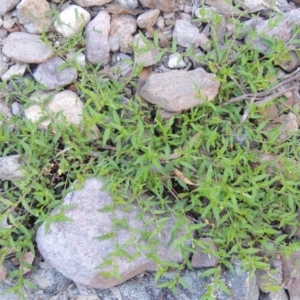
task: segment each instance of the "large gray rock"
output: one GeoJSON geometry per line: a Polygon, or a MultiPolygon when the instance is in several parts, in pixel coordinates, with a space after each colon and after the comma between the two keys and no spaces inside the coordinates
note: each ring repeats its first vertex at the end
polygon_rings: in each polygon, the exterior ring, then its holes
{"type": "Polygon", "coordinates": [[[49,90],[58,88],[67,85],[76,80],[77,76],[77,72],[75,68],[67,67],[62,70],[58,71],[58,68],[62,66],[66,62],[59,57],[56,56],[43,63],[39,64],[36,68],[33,73],[34,78],[40,83],[44,85],[49,90]]]}
{"type": "Polygon", "coordinates": [[[21,0],[1,0],[0,9],[0,16],[6,15],[5,14],[13,9],[20,1],[21,0]]]}
{"type": "Polygon", "coordinates": [[[17,7],[17,12],[19,21],[26,29],[28,33],[41,33],[44,31],[48,31],[51,25],[51,17],[49,16],[50,8],[49,3],[45,0],[22,0],[17,7]]]}
{"type": "Polygon", "coordinates": [[[22,168],[22,164],[20,160],[20,156],[18,155],[12,155],[4,157],[0,157],[0,180],[16,180],[24,178],[25,174],[23,169],[22,168]]]}
{"type": "Polygon", "coordinates": [[[110,30],[110,17],[108,13],[104,11],[100,11],[92,21],[90,21],[86,27],[85,33],[86,41],[86,57],[89,62],[93,64],[100,64],[98,63],[106,64],[108,63],[109,57],[110,48],[108,38],[110,30]]]}
{"type": "Polygon", "coordinates": [[[216,79],[214,74],[207,73],[203,68],[199,68],[192,71],[180,71],[174,70],[164,73],[151,74],[139,94],[147,101],[151,103],[156,104],[166,110],[172,112],[180,112],[202,104],[203,104],[205,100],[212,101],[217,96],[220,83],[216,79]]]}
{"type": "Polygon", "coordinates": [[[23,32],[13,32],[5,39],[5,43],[2,50],[4,55],[10,58],[21,62],[30,63],[40,63],[44,62],[50,58],[53,54],[52,48],[40,40],[40,35],[31,34],[23,32]]]}
{"type": "Polygon", "coordinates": [[[62,11],[59,15],[59,22],[55,20],[54,25],[55,29],[65,37],[70,38],[74,36],[78,33],[83,30],[84,26],[90,21],[90,15],[88,11],[79,6],[75,5],[70,5],[62,11]]]}
{"type": "MultiPolygon", "coordinates": [[[[83,188],[69,193],[63,200],[63,205],[72,205],[76,207],[64,211],[65,216],[71,221],[50,223],[48,235],[45,230],[45,223],[38,229],[36,239],[40,251],[44,258],[60,272],[77,283],[99,288],[106,288],[115,286],[147,270],[154,271],[157,267],[156,263],[147,255],[153,253],[147,250],[148,243],[143,241],[142,232],[150,234],[155,230],[152,225],[146,226],[142,220],[136,217],[141,213],[139,209],[133,205],[125,210],[120,204],[111,210],[106,210],[114,204],[109,192],[101,191],[103,180],[94,178],[86,179],[86,181],[83,188]],[[136,255],[132,260],[112,254],[116,249],[116,244],[130,255],[136,255]],[[99,274],[100,271],[109,273],[113,271],[113,265],[117,267],[121,278],[108,278],[99,274]],[[95,268],[106,261],[104,259],[113,259],[110,263],[100,269],[95,268]],[[112,238],[100,240],[95,238],[112,234],[112,238]],[[106,209],[101,213],[99,209],[106,209]]],[[[154,235],[157,242],[156,255],[163,261],[183,262],[182,252],[172,246],[166,247],[171,237],[171,232],[175,221],[171,214],[160,234],[154,235]]],[[[179,236],[185,233],[185,225],[190,224],[187,218],[179,230],[179,236]]],[[[59,212],[59,208],[55,208],[51,215],[55,217],[59,212]]],[[[152,215],[144,213],[144,221],[149,220],[152,215]]],[[[190,244],[188,238],[185,243],[190,244]]]]}

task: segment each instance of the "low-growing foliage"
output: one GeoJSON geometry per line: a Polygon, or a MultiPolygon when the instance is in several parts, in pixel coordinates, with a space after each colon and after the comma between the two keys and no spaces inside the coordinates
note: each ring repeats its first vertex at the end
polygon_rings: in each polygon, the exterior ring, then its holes
{"type": "MultiPolygon", "coordinates": [[[[189,258],[197,245],[220,259],[220,266],[204,271],[203,276],[214,275],[214,283],[208,286],[203,299],[211,299],[214,289],[218,287],[226,293],[231,293],[221,279],[222,266],[234,271],[232,261],[240,260],[244,270],[268,269],[267,252],[287,254],[300,246],[292,239],[299,223],[297,218],[300,198],[299,183],[300,168],[293,161],[299,161],[300,146],[298,132],[280,144],[276,139],[276,129],[273,138],[265,135],[264,128],[268,123],[260,108],[242,101],[222,106],[230,98],[242,95],[244,91],[256,93],[272,87],[276,78],[276,64],[281,59],[282,47],[280,43],[271,43],[272,51],[264,56],[250,46],[239,42],[240,26],[235,19],[236,28],[234,37],[225,41],[224,47],[220,47],[214,39],[212,51],[199,58],[208,71],[215,73],[221,84],[218,98],[214,101],[181,113],[167,120],[162,119],[154,107],[134,97],[125,102],[122,94],[125,86],[134,89],[141,66],[134,66],[133,76],[122,82],[115,80],[103,80],[105,75],[99,75],[102,66],[90,66],[82,67],[73,60],[65,63],[78,69],[79,76],[74,88],[84,103],[84,126],[51,123],[45,131],[38,130],[38,123],[34,124],[24,118],[12,117],[0,128],[0,155],[21,154],[27,175],[22,180],[2,181],[0,185],[1,222],[9,225],[0,227],[0,266],[9,253],[13,252],[22,267],[24,252],[29,251],[36,254],[34,236],[37,228],[44,222],[65,221],[64,208],[54,217],[49,216],[52,209],[60,204],[62,197],[88,177],[101,176],[109,179],[106,186],[118,207],[136,201],[141,211],[152,215],[150,222],[159,232],[166,220],[161,221],[161,215],[168,216],[172,214],[177,220],[173,230],[173,238],[170,243],[184,253],[186,258],[182,264],[173,264],[159,261],[155,254],[155,236],[145,236],[149,242],[152,257],[159,265],[156,280],[170,267],[178,269],[178,275],[171,281],[160,285],[176,290],[176,283],[186,286],[179,272],[186,266],[191,268],[189,258]],[[192,221],[181,239],[176,239],[176,233],[187,216],[192,221]],[[281,166],[274,169],[270,162],[262,161],[262,154],[276,155],[281,166]],[[202,237],[211,237],[219,250],[213,251],[198,240],[202,237]],[[100,138],[94,141],[89,138],[95,124],[100,130],[100,138]],[[240,119],[247,107],[250,111],[247,120],[241,123],[240,119]],[[183,241],[191,239],[191,246],[187,246],[183,241]],[[245,142],[237,142],[245,136],[245,142]]],[[[32,92],[43,88],[28,78],[15,78],[9,83],[10,89],[5,101],[10,104],[16,100],[26,108],[30,105],[28,98],[32,92]]],[[[74,38],[62,41],[60,47],[55,50],[63,59],[70,50],[81,52],[84,42],[80,35],[74,38]]],[[[19,291],[22,284],[30,285],[29,281],[23,278],[21,267],[7,276],[19,278],[12,290],[19,291]]],[[[156,37],[153,45],[164,52],[176,52],[176,41],[167,49],[160,49],[156,37]]],[[[126,256],[126,249],[115,249],[113,255],[126,256]]],[[[115,238],[112,233],[98,239],[115,238]]],[[[103,266],[111,264],[113,260],[108,257],[103,266]]],[[[195,57],[191,48],[185,56],[195,57]]],[[[284,98],[275,100],[284,107],[284,98]]],[[[48,36],[44,34],[43,39],[51,43],[48,36]]],[[[0,89],[4,89],[6,83],[1,83],[0,89]]],[[[116,231],[121,225],[116,221],[116,231]]],[[[293,111],[299,116],[296,106],[293,111]]]]}

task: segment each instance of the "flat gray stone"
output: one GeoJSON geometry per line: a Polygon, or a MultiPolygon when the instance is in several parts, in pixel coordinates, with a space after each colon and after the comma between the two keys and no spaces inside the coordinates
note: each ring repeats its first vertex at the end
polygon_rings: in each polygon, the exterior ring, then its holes
{"type": "Polygon", "coordinates": [[[8,57],[17,61],[28,63],[40,63],[44,62],[50,58],[53,54],[52,48],[40,40],[40,35],[31,34],[23,32],[13,32],[5,39],[5,43],[2,50],[4,55],[8,57]]]}
{"type": "Polygon", "coordinates": [[[153,104],[155,104],[170,112],[182,112],[183,110],[187,110],[193,107],[203,104],[206,100],[211,101],[217,96],[220,83],[216,79],[214,74],[208,73],[202,68],[199,68],[192,71],[183,71],[174,70],[164,73],[158,73],[150,75],[150,76],[140,91],[140,95],[147,101],[153,104]],[[196,92],[198,88],[199,92],[196,92]]]}
{"type": "MultiPolygon", "coordinates": [[[[126,210],[121,206],[117,206],[112,212],[99,212],[99,210],[114,205],[109,192],[101,191],[103,179],[88,178],[82,189],[71,192],[63,199],[63,205],[74,205],[74,208],[64,211],[65,216],[71,221],[50,223],[48,235],[45,231],[45,223],[38,229],[36,239],[40,251],[44,258],[60,272],[77,283],[103,289],[115,286],[145,271],[154,271],[157,267],[156,263],[149,256],[148,243],[144,242],[139,232],[152,233],[154,229],[152,225],[146,226],[137,216],[140,212],[136,205],[126,210]],[[99,274],[99,271],[112,272],[113,268],[111,263],[100,269],[94,269],[112,254],[113,263],[118,267],[121,279],[104,277],[99,274]],[[124,250],[131,255],[136,254],[135,258],[131,261],[123,257],[119,257],[111,253],[115,248],[115,241],[118,241],[119,246],[124,246],[124,250]],[[115,232],[115,238],[100,240],[94,238],[111,233],[115,232]],[[114,218],[121,220],[125,227],[120,227],[116,230],[113,224],[114,218]],[[127,222],[131,231],[126,228],[127,222]]],[[[154,239],[158,242],[156,253],[161,260],[181,263],[183,259],[181,252],[172,246],[168,248],[167,244],[171,237],[171,231],[175,221],[170,214],[170,219],[166,221],[160,235],[156,235],[154,239]]],[[[186,223],[182,225],[177,238],[185,233],[185,225],[190,225],[187,218],[186,223]]],[[[55,215],[59,212],[59,208],[55,208],[51,215],[55,215]]],[[[152,215],[146,213],[144,221],[150,219],[152,215]]],[[[189,245],[191,241],[187,240],[185,244],[189,245]]]]}
{"type": "Polygon", "coordinates": [[[109,57],[110,47],[108,39],[109,34],[110,30],[110,15],[104,11],[100,11],[93,20],[88,23],[86,27],[85,33],[86,41],[86,50],[85,54],[88,61],[93,64],[97,64],[101,63],[105,65],[108,63],[109,57]]]}
{"type": "Polygon", "coordinates": [[[40,83],[44,85],[48,90],[54,89],[65,86],[76,80],[77,76],[77,72],[75,68],[67,67],[60,71],[57,69],[66,62],[59,57],[56,56],[43,63],[39,64],[36,68],[33,73],[34,78],[40,83]]]}

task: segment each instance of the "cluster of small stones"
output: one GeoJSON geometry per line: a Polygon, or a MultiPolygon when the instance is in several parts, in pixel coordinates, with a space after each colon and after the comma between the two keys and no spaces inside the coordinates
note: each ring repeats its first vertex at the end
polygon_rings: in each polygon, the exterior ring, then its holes
{"type": "MultiPolygon", "coordinates": [[[[206,72],[198,60],[183,55],[192,47],[196,55],[200,56],[211,49],[209,20],[212,12],[220,13],[222,19],[215,33],[221,46],[226,36],[230,37],[235,29],[226,20],[225,15],[241,12],[222,0],[205,0],[205,13],[191,0],[167,0],[163,1],[147,0],[74,0],[69,4],[59,6],[59,17],[53,23],[50,10],[57,8],[55,1],[37,0],[1,0],[0,9],[0,80],[7,82],[7,89],[0,91],[0,113],[4,117],[4,121],[14,115],[36,122],[43,116],[48,116],[39,124],[40,130],[46,130],[51,121],[51,114],[62,112],[69,123],[81,126],[83,103],[77,93],[68,89],[57,93],[56,89],[66,87],[77,80],[78,72],[75,68],[67,67],[58,73],[57,69],[66,61],[54,54],[53,47],[59,47],[61,38],[71,38],[82,32],[86,40],[86,50],[82,53],[69,52],[65,60],[74,60],[84,69],[86,61],[95,65],[100,64],[106,69],[117,68],[121,73],[121,77],[126,77],[133,71],[128,59],[147,67],[151,67],[153,71],[139,92],[140,96],[148,102],[160,106],[162,117],[169,117],[202,104],[206,100],[213,101],[218,94],[220,84],[213,74],[206,72]],[[32,105],[25,109],[18,102],[14,102],[8,107],[3,99],[9,90],[9,81],[15,75],[30,76],[27,71],[29,67],[33,70],[32,75],[34,80],[42,85],[44,89],[31,95],[32,105]],[[143,49],[146,45],[138,31],[144,32],[150,44],[152,44],[150,28],[156,27],[169,42],[175,37],[182,51],[168,56],[165,64],[157,61],[158,51],[153,45],[146,53],[143,49]],[[55,31],[58,37],[51,46],[41,40],[41,33],[55,31]],[[196,23],[191,22],[194,15],[208,20],[196,23]],[[141,54],[134,54],[133,48],[141,49],[141,54]],[[196,84],[202,96],[194,89],[196,84]]],[[[78,285],[82,284],[99,289],[111,288],[143,272],[156,270],[157,266],[148,253],[143,253],[140,248],[147,245],[131,246],[126,250],[131,254],[138,254],[135,260],[130,262],[120,258],[115,258],[122,279],[108,279],[100,275],[94,266],[101,264],[114,246],[112,241],[98,241],[93,238],[112,232],[112,213],[103,213],[99,222],[99,209],[113,204],[109,193],[100,191],[104,181],[100,178],[92,178],[87,180],[82,190],[70,192],[63,200],[63,204],[77,204],[75,208],[65,212],[74,222],[55,223],[51,224],[49,234],[45,234],[45,223],[37,231],[37,243],[40,251],[44,258],[59,271],[78,285]]],[[[289,260],[272,255],[272,272],[259,271],[251,282],[248,272],[243,274],[236,263],[236,278],[225,272],[224,280],[231,288],[233,298],[223,296],[218,299],[259,299],[259,291],[266,293],[264,299],[287,299],[284,288],[288,289],[291,299],[298,299],[300,282],[300,270],[295,261],[299,258],[300,253],[295,252],[289,260]],[[278,286],[278,291],[270,293],[267,287],[271,283],[278,286]]],[[[258,38],[252,41],[248,31],[253,28],[268,35],[288,42],[292,36],[292,20],[295,26],[300,26],[300,10],[293,7],[284,0],[276,1],[276,8],[286,14],[273,30],[268,30],[268,21],[258,17],[244,22],[245,42],[251,43],[264,54],[271,50],[258,38]]],[[[170,218],[158,239],[157,255],[160,259],[180,263],[184,260],[182,254],[167,245],[175,219],[170,218]]],[[[11,180],[22,180],[25,175],[19,155],[12,155],[0,159],[0,179],[11,180]]],[[[190,262],[194,268],[203,268],[216,266],[219,260],[197,248],[190,262]]],[[[142,221],[135,219],[140,211],[134,207],[129,211],[116,210],[114,214],[127,220],[131,228],[139,230],[145,229],[142,221]]],[[[117,235],[117,241],[122,244],[128,242],[130,237],[139,242],[140,235],[127,233],[123,228],[117,235]]],[[[300,65],[297,54],[293,61],[280,66],[289,73],[300,65]]],[[[265,4],[265,1],[234,1],[245,5],[248,10],[265,4]]],[[[212,240],[202,238],[202,242],[212,252],[216,250],[212,240]]],[[[190,220],[186,219],[178,238],[186,233],[185,227],[191,224],[190,220]]],[[[100,134],[96,125],[91,139],[98,139],[100,134]]],[[[201,293],[195,291],[188,299],[198,299],[201,293]]],[[[132,91],[126,90],[127,97],[132,97],[132,91]]],[[[57,214],[59,209],[55,209],[51,215],[57,214]]],[[[108,272],[112,270],[110,266],[104,269],[108,272]]],[[[190,245],[188,238],[185,244],[190,245]]],[[[146,214],[146,219],[151,217],[146,214]]]]}

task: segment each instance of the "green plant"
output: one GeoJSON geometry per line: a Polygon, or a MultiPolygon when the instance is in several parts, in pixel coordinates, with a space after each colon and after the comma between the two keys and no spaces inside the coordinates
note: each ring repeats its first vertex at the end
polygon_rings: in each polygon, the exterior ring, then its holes
{"type": "MultiPolygon", "coordinates": [[[[259,54],[253,47],[238,42],[240,25],[235,19],[236,29],[233,38],[225,40],[225,47],[220,47],[216,40],[212,41],[213,49],[200,59],[208,70],[216,74],[221,83],[218,99],[165,120],[155,113],[153,107],[133,97],[124,104],[122,91],[125,86],[136,88],[135,79],[142,67],[134,65],[133,76],[122,83],[115,80],[103,81],[104,74],[99,75],[101,66],[90,66],[82,67],[74,61],[67,61],[63,67],[70,65],[78,69],[79,75],[75,87],[84,103],[84,131],[73,125],[52,123],[46,131],[38,130],[38,126],[23,118],[12,117],[0,129],[0,152],[2,156],[17,153],[24,158],[26,177],[20,181],[2,181],[0,187],[1,221],[7,220],[8,226],[0,228],[0,266],[11,248],[22,266],[31,267],[22,259],[26,250],[35,253],[34,236],[36,229],[44,221],[51,222],[64,220],[63,211],[54,218],[49,216],[52,209],[61,203],[62,197],[68,193],[75,180],[80,183],[87,177],[100,176],[111,179],[105,187],[111,192],[116,205],[125,207],[135,200],[142,212],[149,212],[152,216],[150,222],[159,232],[166,220],[161,220],[160,215],[172,214],[178,222],[173,229],[173,240],[169,242],[185,253],[186,257],[182,265],[159,261],[155,254],[155,235],[145,236],[150,246],[149,255],[159,264],[156,280],[170,267],[178,269],[178,275],[174,280],[160,286],[176,289],[176,282],[186,286],[179,273],[186,266],[191,268],[188,258],[197,246],[204,247],[199,237],[210,237],[219,249],[211,253],[220,259],[221,266],[205,271],[203,275],[215,275],[215,286],[208,285],[202,299],[210,299],[210,295],[217,286],[229,294],[228,288],[221,282],[222,265],[234,272],[231,258],[240,259],[244,270],[267,269],[269,265],[265,252],[273,250],[286,254],[300,246],[291,240],[298,226],[297,213],[300,198],[298,186],[299,170],[298,164],[285,163],[300,158],[299,133],[294,134],[286,142],[276,143],[276,131],[273,139],[267,138],[263,130],[267,123],[259,107],[243,102],[237,102],[224,106],[229,99],[247,93],[255,93],[272,88],[276,72],[274,62],[279,60],[282,47],[280,43],[272,43],[272,51],[267,55],[259,54]],[[175,235],[186,216],[193,222],[186,227],[186,233],[179,241],[175,235]],[[262,162],[262,154],[275,155],[282,166],[274,168],[269,162],[262,162]],[[93,142],[88,136],[95,124],[100,128],[100,138],[93,142]],[[241,145],[237,142],[237,137],[247,135],[245,143],[241,145]],[[246,120],[240,123],[245,108],[249,110],[246,120]],[[191,247],[182,243],[190,238],[191,247]],[[17,126],[16,133],[10,130],[11,125],[17,126]],[[258,146],[253,151],[253,143],[258,146]],[[286,228],[292,228],[288,234],[286,228]]],[[[16,78],[11,81],[11,89],[4,100],[9,104],[14,100],[28,107],[30,93],[43,88],[27,78],[16,78]]],[[[82,35],[69,39],[64,39],[56,51],[63,59],[70,50],[81,52],[84,41],[82,35]]],[[[22,277],[22,267],[7,276],[18,278],[18,282],[11,290],[20,291],[22,284],[31,286],[30,282],[22,277]]],[[[170,52],[176,52],[177,45],[175,40],[170,49],[159,49],[158,35],[154,35],[154,46],[161,51],[160,55],[170,52]]],[[[114,256],[126,256],[126,245],[113,251],[114,256]]],[[[115,267],[113,274],[102,274],[108,276],[119,276],[115,267]]],[[[107,258],[103,266],[111,264],[113,259],[107,258]]],[[[43,35],[43,40],[51,44],[49,36],[43,35]]],[[[192,48],[186,56],[194,56],[192,48]]],[[[0,89],[4,89],[6,83],[1,83],[0,89]]],[[[100,239],[115,237],[111,234],[100,239]]],[[[278,100],[284,106],[284,98],[278,100]]],[[[299,116],[296,106],[293,111],[299,116]]],[[[116,231],[119,225],[115,219],[116,231]]]]}

